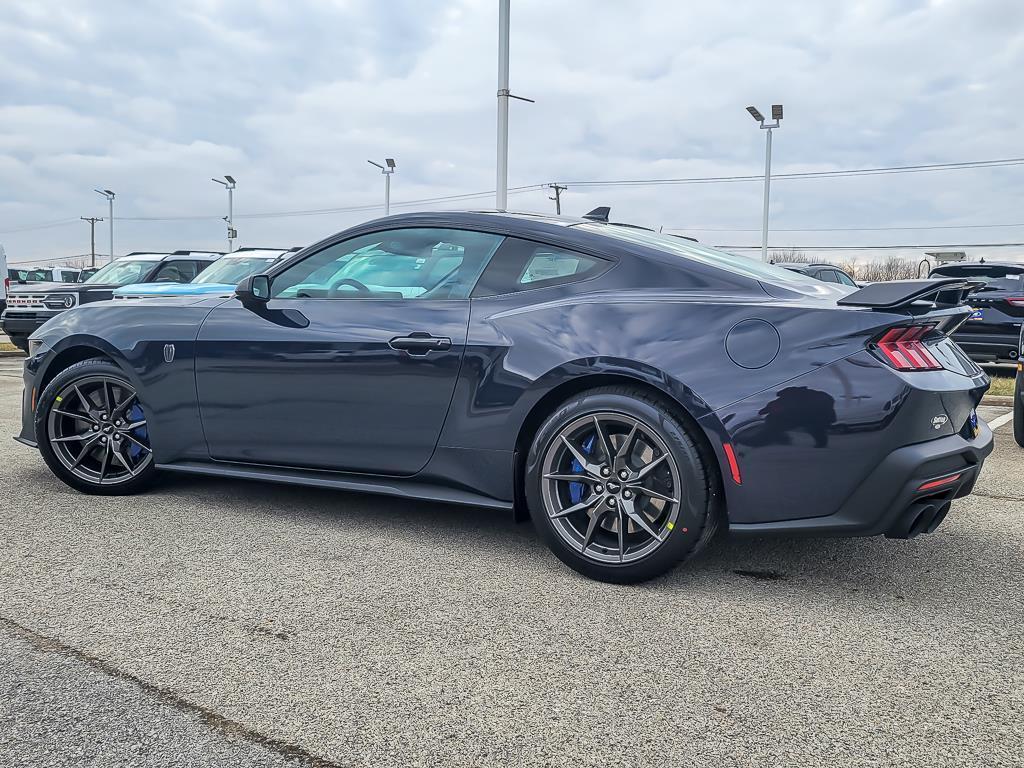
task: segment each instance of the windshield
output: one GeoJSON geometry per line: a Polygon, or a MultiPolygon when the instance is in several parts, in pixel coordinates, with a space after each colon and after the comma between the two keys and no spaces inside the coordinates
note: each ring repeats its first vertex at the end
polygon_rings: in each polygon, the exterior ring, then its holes
{"type": "Polygon", "coordinates": [[[29,280],[30,271],[22,269],[9,269],[8,273],[10,281],[19,282],[29,280]]]}
{"type": "Polygon", "coordinates": [[[245,278],[259,273],[275,262],[277,257],[225,257],[216,262],[198,275],[192,282],[196,284],[228,284],[235,285],[245,278]]]}
{"type": "Polygon", "coordinates": [[[37,282],[48,281],[52,279],[52,271],[45,269],[37,269],[33,270],[29,270],[25,279],[29,281],[35,281],[37,282]]]}
{"type": "Polygon", "coordinates": [[[88,284],[100,284],[123,285],[142,282],[149,273],[156,262],[150,260],[144,261],[118,260],[108,264],[101,268],[91,277],[84,282],[88,284]]]}
{"type": "Polygon", "coordinates": [[[635,228],[612,225],[585,223],[577,227],[623,240],[743,275],[756,280],[776,283],[809,285],[817,288],[821,286],[821,282],[809,276],[773,265],[764,263],[759,260],[703,246],[689,240],[635,228]]]}

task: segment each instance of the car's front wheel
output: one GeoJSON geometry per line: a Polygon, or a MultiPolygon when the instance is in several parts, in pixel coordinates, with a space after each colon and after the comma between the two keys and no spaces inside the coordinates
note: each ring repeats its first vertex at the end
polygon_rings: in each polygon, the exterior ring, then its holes
{"type": "Polygon", "coordinates": [[[108,361],[91,359],[70,366],[51,380],[39,398],[35,415],[35,432],[41,455],[55,475],[71,487],[86,493],[109,495],[121,495],[139,492],[151,484],[156,474],[145,412],[134,387],[119,367],[108,361]]]}
{"type": "Polygon", "coordinates": [[[632,387],[608,387],[583,392],[561,405],[538,430],[526,462],[525,479],[527,499],[536,528],[559,559],[582,574],[605,582],[634,583],[661,575],[705,546],[717,529],[714,476],[684,423],[659,399],[632,387]]]}

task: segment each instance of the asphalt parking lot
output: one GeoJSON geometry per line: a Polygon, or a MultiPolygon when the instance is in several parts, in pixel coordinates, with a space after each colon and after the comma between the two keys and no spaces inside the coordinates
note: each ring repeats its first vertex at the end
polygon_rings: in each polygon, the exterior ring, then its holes
{"type": "MultiPolygon", "coordinates": [[[[637,588],[587,582],[555,560],[527,527],[494,512],[262,484],[172,477],[149,496],[110,499],[76,494],[53,478],[35,452],[6,438],[16,432],[21,388],[19,358],[0,358],[0,764],[6,766],[548,765],[569,766],[1024,765],[1024,456],[1004,424],[974,496],[958,503],[937,533],[914,540],[719,540],[708,554],[667,577],[637,588]]],[[[1007,409],[985,409],[990,422],[1007,409]]]]}

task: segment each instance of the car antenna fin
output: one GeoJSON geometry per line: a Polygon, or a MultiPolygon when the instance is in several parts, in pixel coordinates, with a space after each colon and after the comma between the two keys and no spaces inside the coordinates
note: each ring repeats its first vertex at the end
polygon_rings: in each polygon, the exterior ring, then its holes
{"type": "Polygon", "coordinates": [[[599,206],[590,211],[582,216],[582,218],[590,220],[603,222],[607,223],[609,220],[610,210],[610,206],[599,206]]]}

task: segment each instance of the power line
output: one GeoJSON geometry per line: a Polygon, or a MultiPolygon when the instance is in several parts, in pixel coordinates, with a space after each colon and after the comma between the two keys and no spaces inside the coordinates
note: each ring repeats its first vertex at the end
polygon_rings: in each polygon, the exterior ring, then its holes
{"type": "MultiPolygon", "coordinates": [[[[769,245],[769,250],[794,250],[798,251],[817,250],[885,250],[908,249],[914,250],[929,249],[945,249],[1017,247],[1024,248],[1024,243],[968,243],[934,244],[884,245],[803,246],[799,245],[769,245]]],[[[716,245],[712,247],[724,250],[761,250],[761,245],[716,245]]]]}
{"type": "MultiPolygon", "coordinates": [[[[823,171],[814,171],[773,174],[773,179],[814,179],[947,171],[1024,165],[1024,157],[990,160],[823,171]]],[[[563,187],[572,186],[591,188],[751,182],[763,182],[763,174],[748,175],[626,180],[584,180],[553,183],[563,187]]],[[[326,215],[369,211],[378,208],[377,204],[358,205],[316,209],[257,212],[248,214],[239,214],[235,218],[255,219],[326,215]]],[[[469,201],[489,197],[495,194],[494,190],[482,191],[417,199],[392,204],[397,208],[404,208],[442,203],[469,201]]],[[[144,222],[221,220],[217,215],[174,215],[146,217],[118,217],[118,221],[131,221],[144,222]]],[[[3,231],[3,234],[62,226],[78,220],[71,218],[3,231]]],[[[518,194],[552,187],[552,182],[509,188],[509,194],[518,194]]],[[[837,228],[833,231],[862,231],[858,228],[843,229],[837,228]]],[[[799,230],[774,230],[779,231],[803,231],[799,230]]],[[[744,230],[720,230],[725,231],[748,231],[744,230]]]]}
{"type": "Polygon", "coordinates": [[[7,234],[20,232],[54,228],[67,225],[78,221],[78,218],[68,218],[34,225],[6,230],[0,231],[0,234],[7,234]]]}
{"type": "MultiPolygon", "coordinates": [[[[772,228],[772,232],[842,232],[855,231],[860,232],[891,231],[948,230],[1024,227],[1024,223],[1013,223],[1009,224],[974,224],[952,225],[900,226],[878,227],[840,227],[818,228],[772,228]]],[[[760,232],[760,229],[683,227],[665,227],[666,230],[677,232],[760,232]]]]}
{"type": "MultiPolygon", "coordinates": [[[[826,171],[813,171],[772,174],[772,179],[808,179],[863,176],[946,171],[1024,165],[1024,158],[1008,158],[1008,159],[937,164],[853,169],[826,171]]],[[[610,186],[641,186],[764,181],[764,174],[727,176],[620,180],[604,180],[592,181],[586,180],[561,182],[569,186],[597,187],[610,186]]]]}

